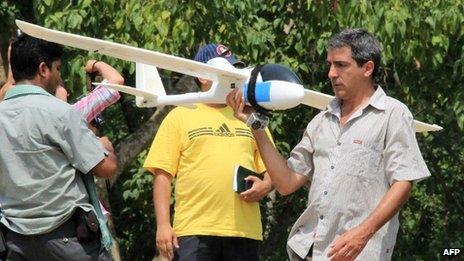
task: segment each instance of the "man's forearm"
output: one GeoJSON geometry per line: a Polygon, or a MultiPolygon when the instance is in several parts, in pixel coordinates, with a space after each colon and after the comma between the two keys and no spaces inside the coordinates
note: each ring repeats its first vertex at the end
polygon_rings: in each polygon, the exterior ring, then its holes
{"type": "Polygon", "coordinates": [[[299,188],[306,182],[306,178],[296,173],[290,169],[287,165],[286,160],[282,156],[275,148],[264,131],[252,130],[253,134],[256,140],[261,156],[269,174],[271,178],[273,184],[280,194],[287,195],[292,193],[299,188]]]}
{"type": "Polygon", "coordinates": [[[382,199],[374,211],[370,214],[368,218],[358,226],[347,231],[337,238],[334,241],[331,245],[327,257],[333,260],[346,260],[348,256],[350,261],[356,258],[376,232],[397,213],[401,207],[408,198],[411,190],[411,183],[408,181],[401,181],[393,184],[382,199]]]}
{"type": "Polygon", "coordinates": [[[153,184],[153,198],[156,218],[157,226],[170,225],[170,205],[171,187],[171,183],[172,177],[167,173],[162,173],[165,171],[157,170],[155,173],[153,184]]]}
{"type": "MultiPolygon", "coordinates": [[[[307,182],[307,178],[291,170],[287,165],[286,161],[274,147],[268,136],[264,131],[256,130],[251,130],[254,136],[260,152],[261,157],[271,178],[273,184],[280,194],[285,195],[292,193],[307,182]]],[[[245,123],[250,116],[250,107],[246,113],[245,107],[245,102],[243,94],[239,88],[236,88],[228,94],[226,100],[227,104],[233,108],[235,117],[245,123]]]]}
{"type": "Polygon", "coordinates": [[[113,177],[116,171],[117,167],[117,158],[113,151],[111,152],[101,161],[92,169],[92,173],[99,178],[108,179],[113,177]]]}
{"type": "Polygon", "coordinates": [[[98,71],[105,80],[106,78],[109,83],[121,84],[120,85],[124,84],[124,79],[118,71],[111,66],[101,61],[95,62],[94,69],[94,70],[98,71]]]}
{"type": "Polygon", "coordinates": [[[409,181],[398,181],[393,184],[382,199],[376,208],[368,217],[365,221],[360,224],[360,227],[364,229],[371,237],[387,222],[399,211],[402,206],[409,198],[412,187],[412,183],[409,181]]]}

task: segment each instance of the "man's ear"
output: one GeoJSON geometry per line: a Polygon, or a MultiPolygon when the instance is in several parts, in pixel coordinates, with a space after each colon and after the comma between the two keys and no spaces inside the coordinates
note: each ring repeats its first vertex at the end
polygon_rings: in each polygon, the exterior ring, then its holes
{"type": "Polygon", "coordinates": [[[369,77],[373,75],[373,73],[375,65],[373,61],[367,61],[363,66],[365,70],[364,75],[367,77],[369,77]]]}
{"type": "Polygon", "coordinates": [[[38,67],[37,74],[38,72],[38,74],[41,78],[45,78],[48,77],[48,76],[50,69],[46,64],[45,62],[41,62],[38,67]]]}

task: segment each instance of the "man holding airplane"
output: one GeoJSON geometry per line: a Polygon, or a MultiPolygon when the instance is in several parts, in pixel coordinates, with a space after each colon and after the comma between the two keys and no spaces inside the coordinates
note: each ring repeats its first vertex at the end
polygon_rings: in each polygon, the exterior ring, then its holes
{"type": "MultiPolygon", "coordinates": [[[[413,128],[413,117],[405,105],[385,94],[381,87],[373,83],[380,64],[381,54],[380,44],[373,35],[361,29],[346,29],[330,38],[328,46],[327,62],[329,67],[328,77],[331,81],[336,98],[309,123],[301,141],[292,151],[289,159],[285,161],[272,145],[265,134],[259,130],[252,131],[274,186],[283,196],[292,193],[304,185],[310,185],[307,208],[293,226],[288,239],[287,249],[291,260],[355,260],[390,260],[396,239],[396,235],[399,227],[398,216],[399,209],[409,197],[413,182],[426,178],[430,174],[420,153],[413,128]]],[[[234,115],[245,123],[250,116],[250,108],[245,105],[242,92],[237,89],[228,94],[227,101],[234,110],[234,115]]]]}
{"type": "MultiPolygon", "coordinates": [[[[259,154],[257,146],[251,132],[243,122],[234,119],[232,109],[224,104],[196,104],[196,108],[177,107],[167,115],[160,126],[145,162],[144,167],[154,174],[153,193],[157,226],[156,235],[157,248],[163,256],[177,260],[259,260],[258,252],[259,242],[262,238],[262,229],[259,202],[272,188],[268,175],[264,174],[263,179],[251,176],[247,179],[253,183],[251,188],[240,194],[233,191],[234,166],[239,165],[259,173],[265,173],[264,165],[259,154]],[[175,211],[173,227],[170,222],[171,181],[176,178],[175,195],[175,211]]],[[[240,64],[225,45],[209,44],[200,49],[194,60],[205,63],[216,57],[224,57],[229,63],[236,65],[240,64]]],[[[211,88],[212,82],[204,79],[198,79],[203,93],[211,88]]]]}

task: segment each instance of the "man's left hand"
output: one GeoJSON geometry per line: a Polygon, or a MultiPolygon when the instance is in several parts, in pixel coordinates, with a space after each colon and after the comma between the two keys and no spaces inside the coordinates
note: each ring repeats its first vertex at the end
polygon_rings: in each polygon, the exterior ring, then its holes
{"type": "Polygon", "coordinates": [[[257,202],[263,198],[269,193],[272,188],[272,183],[268,180],[261,180],[260,178],[253,176],[249,176],[245,178],[245,180],[254,182],[251,188],[241,193],[240,195],[242,199],[248,202],[257,202]]]}
{"type": "Polygon", "coordinates": [[[358,226],[346,232],[339,237],[331,244],[330,249],[327,255],[332,261],[345,260],[354,260],[360,253],[368,242],[372,235],[369,230],[362,227],[358,226]]]}

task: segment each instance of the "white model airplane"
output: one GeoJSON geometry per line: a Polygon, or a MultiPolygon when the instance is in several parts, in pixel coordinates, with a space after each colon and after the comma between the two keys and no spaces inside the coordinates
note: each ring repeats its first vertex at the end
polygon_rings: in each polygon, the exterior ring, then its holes
{"type": "MultiPolygon", "coordinates": [[[[215,103],[224,104],[226,96],[232,88],[242,88],[245,95],[245,100],[254,99],[249,102],[268,110],[281,110],[295,107],[301,103],[321,110],[325,109],[333,96],[306,89],[296,81],[291,82],[284,80],[272,73],[273,69],[281,70],[280,65],[264,65],[263,70],[267,66],[271,72],[264,78],[263,71],[255,76],[256,84],[249,84],[252,68],[238,69],[234,67],[226,60],[220,57],[210,60],[207,64],[157,52],[93,38],[53,30],[22,21],[16,20],[17,26],[26,34],[52,42],[90,51],[96,52],[136,63],[136,88],[121,85],[97,83],[122,92],[128,93],[136,96],[136,104],[140,107],[152,107],[168,105],[178,105],[190,107],[194,103],[215,103]],[[156,67],[214,81],[212,87],[208,92],[201,92],[172,95],[167,95],[157,71],[156,67]]],[[[435,124],[429,124],[418,121],[413,121],[416,132],[438,131],[443,128],[435,124]]],[[[292,72],[286,72],[286,74],[291,76],[292,72]]]]}

